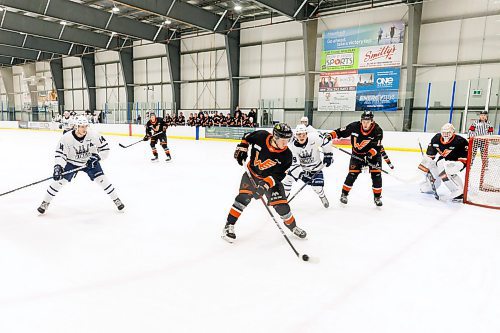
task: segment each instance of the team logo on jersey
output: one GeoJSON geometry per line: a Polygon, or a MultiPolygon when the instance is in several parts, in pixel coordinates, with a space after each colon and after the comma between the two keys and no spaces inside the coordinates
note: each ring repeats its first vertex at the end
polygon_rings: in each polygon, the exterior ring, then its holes
{"type": "Polygon", "coordinates": [[[438,150],[439,154],[444,157],[446,157],[453,151],[449,149],[445,149],[444,151],[441,151],[439,148],[438,150]]]}
{"type": "Polygon", "coordinates": [[[365,140],[361,141],[358,145],[357,140],[357,138],[354,138],[354,144],[353,144],[356,149],[358,150],[362,150],[364,148],[369,144],[371,140],[365,140]]]}
{"type": "Polygon", "coordinates": [[[314,158],[312,157],[313,153],[313,150],[302,149],[298,154],[301,162],[303,164],[309,164],[314,162],[314,158]]]}
{"type": "Polygon", "coordinates": [[[268,159],[266,159],[263,163],[259,158],[259,152],[256,152],[256,154],[254,162],[254,166],[258,167],[261,171],[265,170],[274,166],[278,163],[272,160],[268,159]]]}
{"type": "Polygon", "coordinates": [[[77,147],[73,147],[75,151],[76,158],[78,159],[82,159],[87,157],[90,156],[90,146],[88,143],[85,147],[85,145],[81,145],[77,147]]]}

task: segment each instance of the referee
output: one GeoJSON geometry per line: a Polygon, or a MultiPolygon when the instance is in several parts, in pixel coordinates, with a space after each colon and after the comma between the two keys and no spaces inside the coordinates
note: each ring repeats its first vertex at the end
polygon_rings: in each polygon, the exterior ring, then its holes
{"type": "MultiPolygon", "coordinates": [[[[488,111],[484,110],[479,114],[479,120],[474,121],[469,128],[468,134],[469,136],[469,140],[474,137],[477,136],[493,135],[494,129],[490,122],[488,120],[488,111]]],[[[473,163],[475,156],[477,152],[478,146],[481,152],[481,158],[484,166],[487,167],[488,161],[488,147],[486,146],[487,142],[482,142],[477,144],[473,144],[472,148],[471,163],[473,163]]]]}

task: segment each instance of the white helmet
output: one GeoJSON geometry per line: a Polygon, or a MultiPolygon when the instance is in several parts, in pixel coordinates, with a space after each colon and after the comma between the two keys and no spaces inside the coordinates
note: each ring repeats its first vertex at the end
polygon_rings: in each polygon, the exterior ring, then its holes
{"type": "Polygon", "coordinates": [[[455,132],[455,130],[454,126],[450,123],[447,123],[443,125],[441,129],[441,136],[447,141],[452,137],[455,132]]]}
{"type": "Polygon", "coordinates": [[[295,133],[296,135],[306,133],[307,135],[307,129],[305,125],[303,124],[299,124],[296,126],[295,133]]]}
{"type": "Polygon", "coordinates": [[[74,122],[74,125],[77,126],[89,126],[89,122],[87,118],[87,117],[80,115],[81,116],[77,116],[74,122]]]}
{"type": "Polygon", "coordinates": [[[300,123],[305,125],[306,127],[308,124],[308,117],[304,116],[302,118],[301,116],[300,123]]]}
{"type": "Polygon", "coordinates": [[[65,118],[69,118],[70,116],[70,112],[68,111],[64,111],[63,115],[65,118]]]}

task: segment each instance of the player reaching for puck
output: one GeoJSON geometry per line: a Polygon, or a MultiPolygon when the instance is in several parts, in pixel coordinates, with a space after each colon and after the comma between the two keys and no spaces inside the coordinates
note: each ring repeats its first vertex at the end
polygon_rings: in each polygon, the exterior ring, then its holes
{"type": "Polygon", "coordinates": [[[268,204],[274,208],[290,231],[300,238],[306,238],[306,232],[298,227],[286,198],[282,181],[292,163],[292,154],[287,145],[292,136],[292,131],[288,125],[282,123],[274,125],[272,134],[264,130],[260,130],[245,134],[235,152],[234,157],[241,166],[248,157],[248,150],[251,146],[250,159],[247,166],[252,178],[251,181],[247,172],[243,174],[240,184],[239,194],[237,195],[228,215],[226,224],[223,230],[222,238],[231,243],[236,239],[234,228],[235,224],[243,211],[253,199],[259,199],[263,196],[266,196],[268,204]],[[253,185],[252,180],[257,185],[253,185]]]}

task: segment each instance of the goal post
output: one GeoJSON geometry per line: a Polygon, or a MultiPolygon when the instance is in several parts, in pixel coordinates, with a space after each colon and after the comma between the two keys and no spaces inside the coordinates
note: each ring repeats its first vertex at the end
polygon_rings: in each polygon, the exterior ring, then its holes
{"type": "Polygon", "coordinates": [[[469,142],[464,191],[464,203],[490,208],[500,209],[500,135],[489,136],[479,136],[470,138],[469,142]]]}

